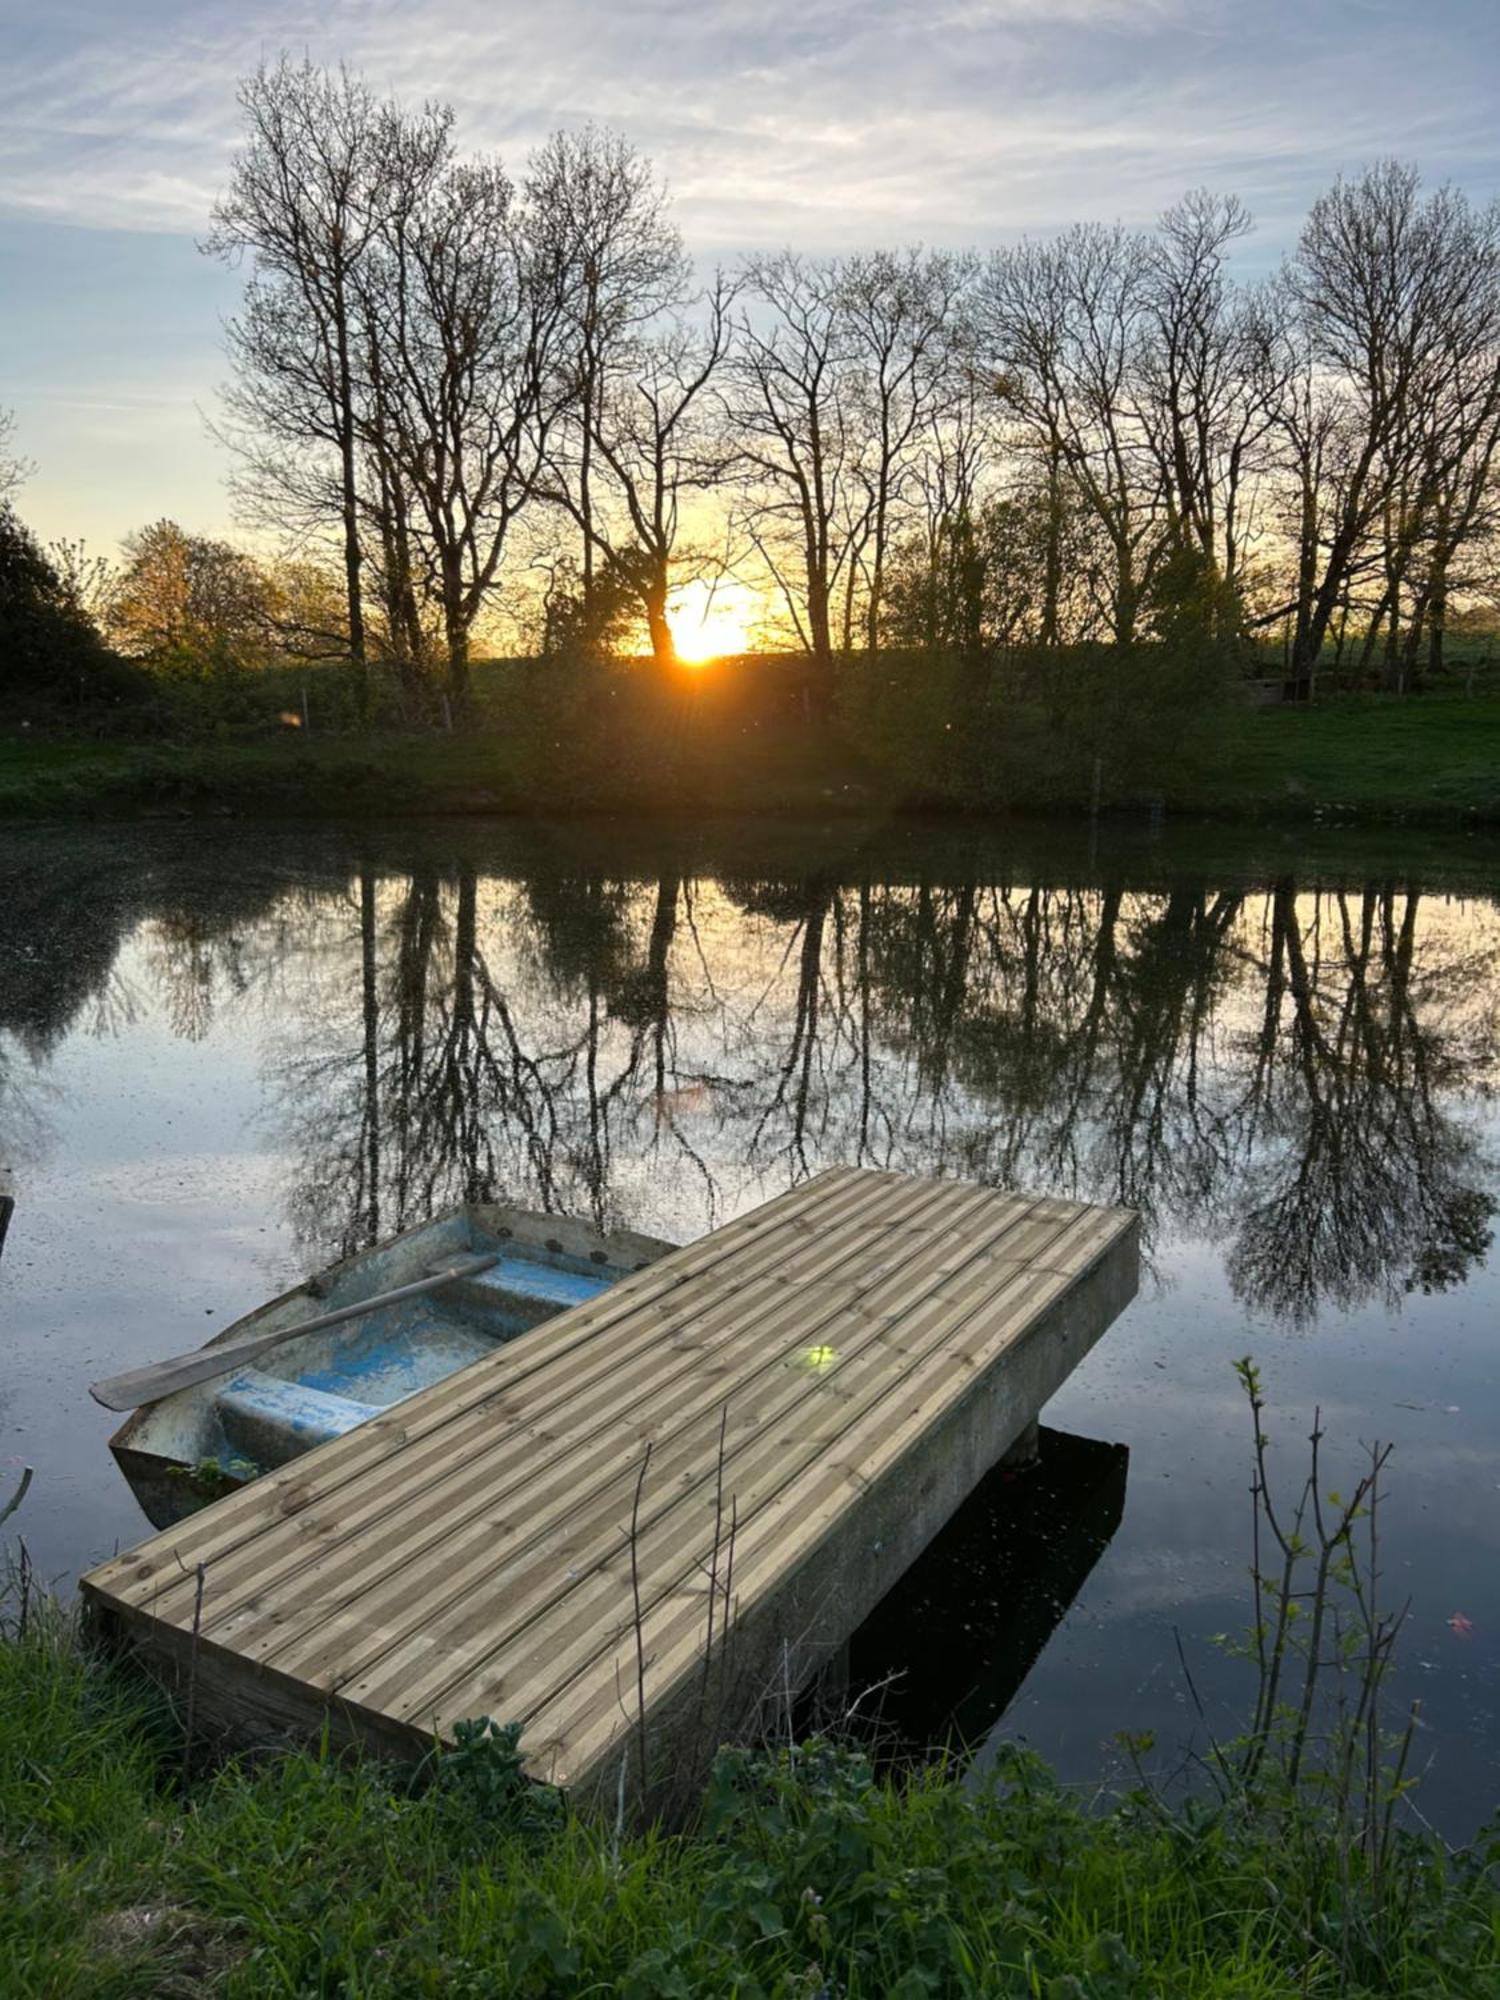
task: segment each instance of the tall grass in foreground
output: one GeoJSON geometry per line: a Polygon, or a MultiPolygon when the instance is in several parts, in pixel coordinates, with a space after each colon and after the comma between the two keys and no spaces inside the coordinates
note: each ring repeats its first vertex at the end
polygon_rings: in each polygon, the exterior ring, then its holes
{"type": "Polygon", "coordinates": [[[1172,1804],[1144,1781],[1104,1813],[1085,1811],[1031,1754],[1012,1749],[981,1789],[941,1762],[905,1776],[878,1775],[857,1746],[827,1741],[721,1752],[696,1828],[671,1837],[573,1814],[523,1780],[514,1729],[469,1726],[460,1745],[415,1779],[368,1761],[285,1753],[203,1769],[184,1783],[180,1730],[163,1703],[85,1646],[57,1605],[31,1599],[24,1635],[13,1616],[0,1645],[0,1993],[20,1995],[619,1996],[820,1996],[836,2000],[921,2000],[921,1996],[1028,1996],[1028,2000],[1267,2000],[1270,1995],[1500,1995],[1500,1848],[1460,1855],[1398,1825],[1400,1736],[1371,1735],[1358,1701],[1370,1678],[1359,1635],[1387,1629],[1350,1618],[1345,1600],[1370,1582],[1352,1536],[1369,1518],[1369,1491],[1332,1504],[1316,1484],[1302,1487],[1304,1522],[1326,1505],[1321,1539],[1277,1513],[1292,1559],[1286,1584],[1259,1559],[1261,1612],[1249,1642],[1262,1694],[1238,1743],[1210,1745],[1203,1793],[1172,1804]],[[1353,1723],[1368,1766],[1341,1783],[1353,1723]]]}

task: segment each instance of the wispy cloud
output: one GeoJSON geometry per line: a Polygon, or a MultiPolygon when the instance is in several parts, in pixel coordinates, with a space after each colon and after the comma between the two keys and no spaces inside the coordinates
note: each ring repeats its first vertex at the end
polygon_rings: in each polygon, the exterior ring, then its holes
{"type": "Polygon", "coordinates": [[[1001,233],[1087,214],[1147,215],[1194,179],[1232,184],[1280,218],[1335,169],[1378,151],[1426,152],[1434,167],[1493,184],[1492,96],[1486,79],[1500,36],[1487,4],[1439,4],[1415,22],[1405,9],[1332,0],[1314,11],[1277,0],[1250,9],[1221,0],[728,0],[646,0],[626,11],[603,0],[493,6],[484,0],[348,0],[317,11],[281,0],[248,6],[95,0],[29,32],[0,82],[0,201],[13,210],[106,226],[201,230],[235,140],[235,77],[283,46],[362,67],[380,87],[453,99],[469,141],[520,155],[556,124],[594,117],[619,126],[656,157],[676,187],[690,233],[712,250],[785,239],[816,244],[895,233],[940,239],[1001,233]]]}
{"type": "Polygon", "coordinates": [[[1338,171],[1395,151],[1486,196],[1500,188],[1493,126],[1500,15],[1492,0],[1431,0],[1419,11],[1384,0],[956,0],[519,0],[51,0],[6,25],[0,96],[0,402],[19,406],[27,450],[42,463],[26,504],[43,529],[108,535],[164,507],[205,525],[223,524],[222,467],[193,410],[222,372],[217,321],[234,283],[193,253],[237,142],[236,79],[284,49],[363,70],[379,90],[453,101],[467,145],[499,149],[514,168],[551,129],[593,118],[621,128],[667,175],[688,241],[706,259],[782,243],[823,251],[894,240],[983,245],[1087,216],[1145,222],[1191,184],[1237,191],[1260,222],[1246,256],[1269,265],[1290,240],[1311,196],[1338,171]]]}

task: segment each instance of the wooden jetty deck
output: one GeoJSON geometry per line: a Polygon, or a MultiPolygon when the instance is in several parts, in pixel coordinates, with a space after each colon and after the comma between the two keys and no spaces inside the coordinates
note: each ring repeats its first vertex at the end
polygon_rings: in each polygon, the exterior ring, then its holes
{"type": "Polygon", "coordinates": [[[171,1679],[193,1673],[197,1714],[240,1735],[320,1730],[411,1756],[478,1714],[521,1724],[531,1774],[580,1792],[609,1788],[649,1742],[649,1773],[694,1771],[768,1693],[800,1687],[827,1661],[1029,1423],[1136,1291],[1138,1228],[1132,1212],[876,1171],[835,1168],[625,1279],[614,1288],[88,1573],[81,1585],[92,1611],[171,1679]]]}

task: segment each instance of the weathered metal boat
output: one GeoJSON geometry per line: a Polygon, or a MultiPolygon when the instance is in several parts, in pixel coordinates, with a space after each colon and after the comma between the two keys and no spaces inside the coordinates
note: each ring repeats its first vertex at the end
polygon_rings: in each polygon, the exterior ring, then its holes
{"type": "Polygon", "coordinates": [[[151,1524],[160,1529],[315,1446],[352,1429],[566,1309],[586,1303],[676,1246],[632,1232],[601,1233],[571,1218],[470,1203],[327,1270],[227,1327],[194,1355],[97,1386],[94,1393],[111,1408],[127,1407],[159,1372],[164,1383],[198,1373],[206,1376],[137,1406],[109,1442],[116,1459],[151,1524]]]}

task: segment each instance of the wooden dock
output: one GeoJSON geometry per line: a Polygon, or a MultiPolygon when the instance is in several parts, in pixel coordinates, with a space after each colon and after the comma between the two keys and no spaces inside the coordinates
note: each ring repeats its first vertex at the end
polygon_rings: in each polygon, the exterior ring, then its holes
{"type": "Polygon", "coordinates": [[[193,1675],[198,1716],[241,1735],[321,1730],[410,1757],[476,1715],[523,1724],[522,1750],[534,1777],[582,1792],[697,1773],[719,1739],[751,1724],[757,1703],[800,1687],[830,1658],[1061,1384],[1137,1289],[1137,1221],[1131,1212],[874,1171],[835,1168],[661,1260],[456,1374],[88,1573],[81,1584],[92,1611],[170,1679],[193,1675]]]}

